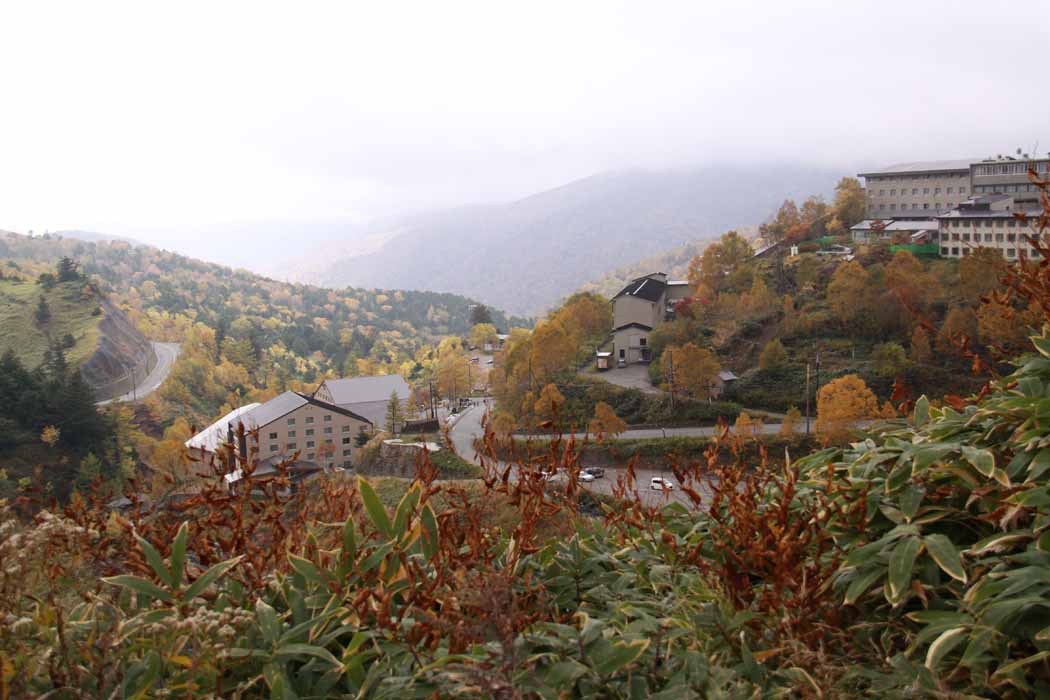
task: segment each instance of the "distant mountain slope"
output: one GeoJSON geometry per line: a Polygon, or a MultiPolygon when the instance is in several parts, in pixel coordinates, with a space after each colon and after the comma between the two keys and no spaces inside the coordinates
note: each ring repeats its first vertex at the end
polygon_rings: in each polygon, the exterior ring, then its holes
{"type": "Polygon", "coordinates": [[[785,198],[799,198],[817,191],[830,194],[840,172],[797,165],[774,164],[762,166],[715,166],[669,171],[623,171],[597,175],[508,204],[464,208],[416,218],[373,253],[329,261],[307,278],[325,286],[377,286],[444,291],[467,295],[515,313],[538,314],[575,289],[611,270],[674,246],[716,236],[730,228],[759,223],[769,217],[785,198]]]}
{"type": "MultiPolygon", "coordinates": [[[[593,292],[608,297],[613,296],[630,281],[653,272],[665,272],[672,279],[687,280],[689,264],[694,257],[701,254],[712,239],[689,242],[616,269],[595,280],[583,284],[578,291],[593,292]]],[[[735,229],[742,235],[750,239],[757,235],[757,226],[748,226],[735,229]]]]}

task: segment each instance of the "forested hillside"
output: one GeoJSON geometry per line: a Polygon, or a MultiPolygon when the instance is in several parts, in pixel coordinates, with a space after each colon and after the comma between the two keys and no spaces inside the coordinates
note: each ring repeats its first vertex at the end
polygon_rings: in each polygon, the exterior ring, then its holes
{"type": "Polygon", "coordinates": [[[757,166],[711,166],[665,171],[623,171],[596,175],[507,204],[457,209],[400,222],[396,233],[376,253],[336,260],[315,255],[325,263],[306,277],[310,281],[333,286],[382,284],[404,289],[426,289],[464,294],[515,313],[539,315],[583,284],[621,266],[681,244],[711,238],[731,227],[756,225],[768,218],[785,198],[832,190],[837,175],[830,171],[782,164],[757,166]]]}
{"type": "MultiPolygon", "coordinates": [[[[444,336],[467,334],[479,311],[470,300],[452,294],[354,289],[333,290],[304,285],[282,283],[243,271],[230,269],[145,246],[133,246],[121,241],[89,242],[55,236],[29,237],[9,233],[0,238],[0,270],[20,279],[18,289],[30,302],[49,293],[38,279],[51,274],[62,257],[69,258],[115,302],[150,340],[180,342],[182,350],[165,384],[131,413],[119,407],[109,411],[131,452],[114,461],[127,471],[140,459],[156,469],[181,469],[182,442],[222,413],[251,401],[264,401],[289,388],[310,389],[325,377],[399,372],[411,380],[428,372],[442,379],[438,364],[454,364],[458,370],[465,359],[438,352],[437,345],[444,336]]],[[[60,439],[55,452],[27,456],[19,475],[29,468],[33,459],[45,464],[65,460],[73,471],[84,464],[85,452],[60,452],[65,445],[60,439]]],[[[42,354],[28,351],[34,334],[25,334],[21,368],[32,373],[40,363],[42,354]]],[[[501,330],[528,323],[488,308],[490,319],[501,330]]],[[[37,440],[41,423],[33,416],[29,437],[37,440]]],[[[64,313],[56,299],[54,313],[64,313]]]]}

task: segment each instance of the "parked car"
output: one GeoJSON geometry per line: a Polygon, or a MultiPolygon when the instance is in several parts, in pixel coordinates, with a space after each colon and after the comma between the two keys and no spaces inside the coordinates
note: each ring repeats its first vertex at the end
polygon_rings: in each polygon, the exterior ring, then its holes
{"type": "Polygon", "coordinates": [[[605,472],[604,468],[598,467],[592,467],[586,468],[582,472],[590,475],[595,478],[602,478],[605,476],[605,472]]]}
{"type": "Polygon", "coordinates": [[[592,474],[586,471],[581,471],[579,478],[580,481],[586,483],[593,482],[596,477],[592,474]]]}
{"type": "Polygon", "coordinates": [[[675,488],[673,484],[670,480],[660,477],[653,477],[650,481],[650,487],[652,490],[671,491],[675,488]]]}

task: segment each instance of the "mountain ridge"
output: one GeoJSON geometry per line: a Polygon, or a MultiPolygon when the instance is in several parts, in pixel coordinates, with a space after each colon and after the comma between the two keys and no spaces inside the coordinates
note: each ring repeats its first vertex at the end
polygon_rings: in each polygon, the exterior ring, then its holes
{"type": "Polygon", "coordinates": [[[755,225],[772,215],[785,198],[799,198],[817,191],[829,196],[841,171],[797,164],[773,164],[764,166],[716,165],[668,170],[629,169],[600,173],[503,204],[476,205],[411,217],[403,221],[403,230],[370,254],[325,260],[298,278],[324,286],[370,286],[379,283],[398,288],[448,292],[468,296],[516,314],[538,315],[589,281],[595,280],[612,271],[678,246],[714,238],[729,229],[755,225]]]}

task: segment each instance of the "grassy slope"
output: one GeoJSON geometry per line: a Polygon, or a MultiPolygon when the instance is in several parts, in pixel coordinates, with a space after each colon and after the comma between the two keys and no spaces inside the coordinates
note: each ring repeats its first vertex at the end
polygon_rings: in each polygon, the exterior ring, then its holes
{"type": "Polygon", "coordinates": [[[98,325],[102,317],[91,315],[97,304],[95,299],[81,297],[82,283],[70,282],[57,284],[50,290],[45,290],[34,282],[5,279],[0,281],[0,354],[10,348],[28,369],[35,368],[43,362],[49,341],[58,342],[69,332],[77,343],[65,353],[70,366],[80,366],[97,350],[99,339],[98,325]],[[41,294],[46,299],[51,311],[51,319],[43,325],[37,323],[35,314],[41,294]]]}

